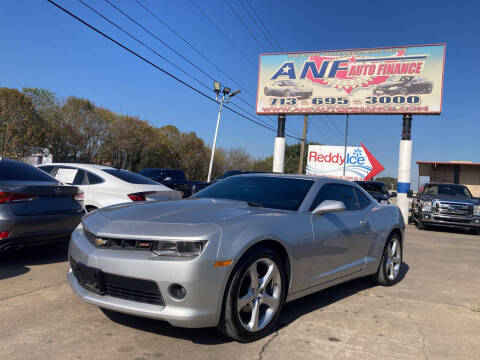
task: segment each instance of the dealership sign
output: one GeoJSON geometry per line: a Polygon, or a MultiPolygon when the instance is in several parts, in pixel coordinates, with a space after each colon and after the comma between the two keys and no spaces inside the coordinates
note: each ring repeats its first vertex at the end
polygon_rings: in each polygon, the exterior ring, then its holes
{"type": "Polygon", "coordinates": [[[264,54],[260,56],[259,74],[256,110],[258,114],[393,114],[399,113],[441,114],[445,44],[434,45],[348,50],[274,54],[264,54]]]}
{"type": "Polygon", "coordinates": [[[324,176],[354,180],[369,180],[385,169],[375,158],[362,143],[360,147],[353,146],[347,147],[346,156],[345,155],[345,146],[309,145],[308,152],[306,172],[307,175],[324,176]],[[345,177],[343,174],[345,166],[345,177]]]}

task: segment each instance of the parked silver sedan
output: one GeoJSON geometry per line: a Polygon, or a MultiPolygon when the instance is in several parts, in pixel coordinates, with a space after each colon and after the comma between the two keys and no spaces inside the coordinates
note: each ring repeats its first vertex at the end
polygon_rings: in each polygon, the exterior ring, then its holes
{"type": "Polygon", "coordinates": [[[85,217],[72,235],[69,250],[71,269],[68,274],[69,282],[76,293],[87,302],[115,311],[164,320],[175,326],[188,327],[216,327],[229,337],[244,342],[256,340],[268,334],[274,327],[284,303],[354,278],[370,275],[380,284],[389,286],[399,281],[405,225],[399,209],[392,205],[380,205],[356,183],[326,178],[272,174],[249,174],[231,177],[210,186],[188,199],[120,205],[101,209],[85,217]]]}

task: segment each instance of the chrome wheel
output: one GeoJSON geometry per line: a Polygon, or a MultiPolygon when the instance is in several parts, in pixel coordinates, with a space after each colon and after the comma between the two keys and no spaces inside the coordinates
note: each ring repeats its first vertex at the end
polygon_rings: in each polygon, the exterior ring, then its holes
{"type": "Polygon", "coordinates": [[[261,330],[270,323],[279,308],[282,285],[282,278],[279,270],[274,261],[268,258],[261,258],[252,263],[243,276],[240,282],[240,286],[237,301],[237,309],[240,322],[247,331],[254,332],[261,330]]]}
{"type": "Polygon", "coordinates": [[[385,269],[388,279],[392,281],[396,279],[399,273],[402,261],[401,247],[400,243],[398,239],[394,237],[391,240],[388,246],[387,251],[385,262],[385,269]]]}

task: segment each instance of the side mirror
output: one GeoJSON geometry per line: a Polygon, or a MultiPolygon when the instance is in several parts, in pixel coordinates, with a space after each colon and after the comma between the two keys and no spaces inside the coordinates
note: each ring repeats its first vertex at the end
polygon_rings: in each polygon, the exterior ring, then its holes
{"type": "Polygon", "coordinates": [[[413,198],[413,190],[408,190],[407,193],[407,198],[413,198]]]}
{"type": "Polygon", "coordinates": [[[320,215],[322,214],[329,213],[342,212],[346,210],[344,203],[340,201],[330,200],[325,200],[315,208],[312,212],[314,214],[320,215]]]}
{"type": "Polygon", "coordinates": [[[166,177],[165,176],[164,181],[170,181],[173,179],[170,177],[166,177]]]}
{"type": "Polygon", "coordinates": [[[391,192],[389,195],[390,198],[397,197],[397,193],[395,192],[391,192]]]}

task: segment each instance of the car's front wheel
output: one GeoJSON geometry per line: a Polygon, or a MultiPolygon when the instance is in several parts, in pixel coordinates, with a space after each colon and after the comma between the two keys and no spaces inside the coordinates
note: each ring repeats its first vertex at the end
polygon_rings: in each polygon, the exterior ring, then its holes
{"type": "Polygon", "coordinates": [[[386,286],[391,286],[397,283],[400,279],[400,271],[402,264],[403,259],[402,254],[403,252],[401,239],[398,234],[394,233],[395,234],[391,234],[385,246],[382,258],[381,263],[377,272],[374,277],[377,283],[386,286]]]}
{"type": "Polygon", "coordinates": [[[221,320],[218,327],[220,331],[230,338],[242,342],[248,342],[257,340],[269,334],[276,322],[284,303],[286,287],[286,278],[284,266],[276,252],[268,248],[258,247],[247,253],[236,266],[226,290],[226,297],[221,320]]]}

